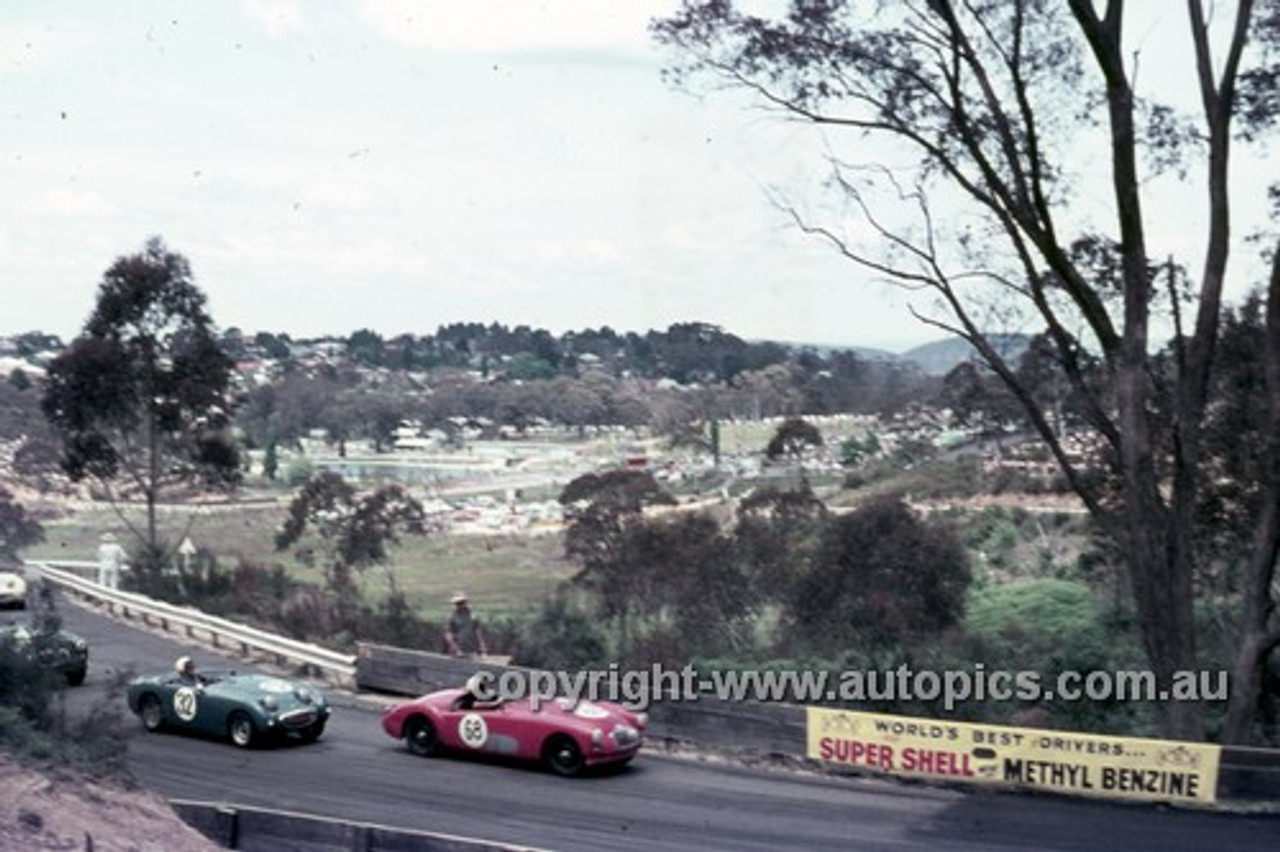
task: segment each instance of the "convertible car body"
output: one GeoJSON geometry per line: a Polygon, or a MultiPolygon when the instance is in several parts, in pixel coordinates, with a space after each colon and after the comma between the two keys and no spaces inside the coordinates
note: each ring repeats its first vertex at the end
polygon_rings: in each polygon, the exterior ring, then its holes
{"type": "Polygon", "coordinates": [[[87,641],[82,637],[69,631],[59,630],[43,637],[25,625],[14,623],[0,626],[0,642],[18,652],[36,660],[43,666],[55,670],[62,675],[70,686],[78,686],[86,679],[89,651],[87,641]]]}
{"type": "Polygon", "coordinates": [[[203,672],[193,682],[173,672],[136,678],[128,686],[126,696],[130,710],[140,717],[145,728],[153,732],[168,728],[228,738],[237,746],[245,748],[272,740],[282,740],[292,737],[307,742],[314,741],[322,734],[330,714],[328,702],[320,691],[294,680],[254,673],[216,672],[203,672]]]}
{"type": "Polygon", "coordinates": [[[527,699],[491,703],[477,702],[467,689],[447,689],[395,705],[385,711],[381,725],[391,738],[404,739],[410,751],[423,757],[443,752],[484,754],[543,763],[556,774],[571,776],[589,767],[624,763],[632,759],[641,748],[647,716],[608,702],[553,700],[535,706],[527,699]]]}

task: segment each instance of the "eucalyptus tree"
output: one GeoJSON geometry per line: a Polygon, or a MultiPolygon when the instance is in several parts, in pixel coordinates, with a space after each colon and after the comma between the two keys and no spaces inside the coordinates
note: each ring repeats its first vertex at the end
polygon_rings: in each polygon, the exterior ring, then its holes
{"type": "Polygon", "coordinates": [[[354,626],[361,599],[356,578],[375,566],[383,569],[389,585],[390,599],[403,606],[404,600],[391,559],[392,551],[405,535],[427,535],[428,527],[422,504],[400,484],[385,484],[363,493],[336,472],[325,470],[314,474],[296,493],[288,508],[286,518],[273,539],[278,552],[293,548],[297,557],[303,564],[324,570],[326,588],[332,594],[341,626],[349,629],[354,626]]]}
{"type": "Polygon", "coordinates": [[[637,538],[634,531],[645,524],[645,510],[650,507],[675,505],[676,499],[661,486],[649,471],[617,469],[603,472],[582,474],[565,485],[557,501],[565,507],[566,525],[564,537],[565,555],[580,566],[572,581],[595,594],[601,615],[617,622],[620,648],[629,652],[631,618],[644,610],[658,593],[658,576],[634,554],[637,538]]]}
{"type": "Polygon", "coordinates": [[[229,490],[241,481],[241,457],[230,428],[235,406],[233,363],[222,347],[203,294],[195,284],[189,262],[154,236],[140,253],[120,257],[106,270],[98,289],[97,302],[80,335],[50,363],[41,408],[61,443],[61,466],[74,480],[95,479],[118,509],[120,498],[139,496],[146,506],[145,529],[134,529],[146,549],[143,565],[159,566],[169,555],[157,532],[157,505],[166,490],[187,487],[229,490]]]}
{"type": "MultiPolygon", "coordinates": [[[[1273,0],[1132,5],[1120,0],[910,0],[899,3],[794,0],[775,16],[747,11],[732,0],[687,0],[677,12],[652,24],[656,39],[674,50],[669,70],[682,86],[704,78],[737,90],[824,135],[829,181],[840,205],[829,218],[787,197],[774,197],[799,228],[823,240],[869,275],[910,290],[913,315],[969,342],[1020,402],[1072,488],[1124,553],[1144,647],[1154,672],[1164,681],[1199,664],[1193,604],[1203,542],[1211,540],[1195,510],[1206,481],[1204,436],[1225,290],[1232,279],[1248,278],[1232,238],[1241,213],[1265,197],[1265,181],[1234,184],[1228,167],[1242,140],[1260,145],[1276,122],[1280,4],[1273,0]],[[1084,461],[1072,454],[1042,402],[992,340],[1007,327],[1042,334],[1101,453],[1084,461]],[[1156,7],[1160,15],[1177,18],[1186,40],[1142,41],[1156,7]],[[1156,258],[1161,214],[1177,218],[1179,256],[1156,258]],[[1160,374],[1152,362],[1164,334],[1173,339],[1173,369],[1160,374]],[[1155,68],[1156,52],[1181,51],[1172,65],[1155,68]],[[1111,475],[1092,477],[1088,468],[1100,462],[1111,475]],[[1194,92],[1194,104],[1177,103],[1184,91],[1194,92]]],[[[1260,671],[1280,641],[1273,584],[1280,541],[1280,472],[1271,466],[1252,515],[1231,520],[1257,532],[1252,541],[1246,615],[1239,627],[1227,739],[1246,739],[1259,693],[1260,671]]],[[[1204,707],[1192,700],[1160,703],[1162,729],[1171,736],[1203,737],[1204,707]]],[[[1270,337],[1263,366],[1272,434],[1280,433],[1280,344],[1270,337]]],[[[1280,272],[1273,271],[1267,297],[1269,316],[1280,313],[1280,272]]],[[[1272,270],[1280,260],[1274,230],[1266,237],[1272,270]]]]}

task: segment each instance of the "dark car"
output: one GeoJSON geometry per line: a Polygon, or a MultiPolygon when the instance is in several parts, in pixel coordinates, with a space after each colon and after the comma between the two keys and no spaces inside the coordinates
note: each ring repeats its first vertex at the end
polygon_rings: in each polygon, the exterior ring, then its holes
{"type": "Polygon", "coordinates": [[[139,716],[145,728],[153,732],[166,728],[228,738],[238,747],[246,748],[272,740],[279,741],[290,738],[311,742],[321,737],[330,714],[330,706],[321,691],[299,681],[270,675],[227,671],[204,672],[193,678],[184,678],[178,671],[135,678],[129,685],[126,697],[130,710],[139,716]]]}
{"type": "Polygon", "coordinates": [[[65,678],[68,685],[77,686],[83,683],[86,677],[89,652],[87,640],[77,634],[62,629],[43,634],[24,624],[12,623],[0,626],[0,643],[29,658],[33,658],[46,667],[57,671],[65,678]]]}

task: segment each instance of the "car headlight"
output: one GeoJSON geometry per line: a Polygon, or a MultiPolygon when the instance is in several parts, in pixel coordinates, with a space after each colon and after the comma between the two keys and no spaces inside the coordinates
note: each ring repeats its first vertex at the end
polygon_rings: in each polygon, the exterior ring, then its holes
{"type": "Polygon", "coordinates": [[[642,729],[647,728],[649,717],[647,713],[641,712],[636,715],[637,726],[642,729]]]}
{"type": "Polygon", "coordinates": [[[316,697],[309,689],[302,687],[295,689],[295,696],[301,701],[308,704],[315,703],[316,697]]]}
{"type": "Polygon", "coordinates": [[[598,728],[592,729],[591,738],[592,745],[598,748],[603,744],[604,734],[602,730],[598,728]]]}
{"type": "Polygon", "coordinates": [[[621,748],[629,748],[639,743],[641,739],[641,735],[637,729],[628,725],[620,724],[613,729],[612,738],[615,744],[621,748]]]}
{"type": "Polygon", "coordinates": [[[72,642],[72,646],[77,652],[81,652],[87,650],[87,641],[82,638],[78,637],[72,642]]]}
{"type": "Polygon", "coordinates": [[[274,696],[264,696],[258,700],[262,707],[269,711],[273,712],[278,709],[278,703],[274,696]]]}

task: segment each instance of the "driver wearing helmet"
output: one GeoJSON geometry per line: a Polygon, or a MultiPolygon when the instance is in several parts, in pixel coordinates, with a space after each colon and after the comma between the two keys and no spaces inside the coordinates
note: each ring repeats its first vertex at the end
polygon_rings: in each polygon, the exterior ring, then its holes
{"type": "Polygon", "coordinates": [[[487,683],[482,673],[476,672],[465,682],[463,695],[457,700],[457,709],[463,710],[472,709],[492,709],[500,706],[503,702],[502,698],[495,693],[491,685],[487,683]]]}
{"type": "Polygon", "coordinates": [[[186,685],[196,686],[203,685],[204,678],[197,674],[194,662],[190,656],[181,656],[175,662],[174,667],[179,680],[186,685]]]}

